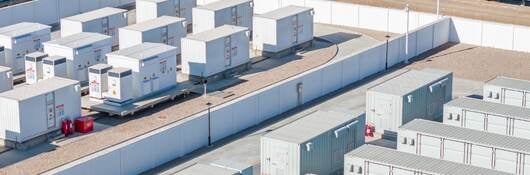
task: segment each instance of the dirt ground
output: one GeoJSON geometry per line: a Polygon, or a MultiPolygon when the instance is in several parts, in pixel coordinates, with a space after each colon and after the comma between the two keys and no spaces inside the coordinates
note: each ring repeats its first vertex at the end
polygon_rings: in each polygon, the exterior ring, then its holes
{"type": "Polygon", "coordinates": [[[418,60],[407,67],[413,68],[422,68],[429,67],[443,69],[453,71],[455,76],[462,78],[480,81],[486,81],[500,75],[521,79],[530,80],[530,53],[518,52],[464,44],[449,43],[438,48],[417,58],[418,60]]]}

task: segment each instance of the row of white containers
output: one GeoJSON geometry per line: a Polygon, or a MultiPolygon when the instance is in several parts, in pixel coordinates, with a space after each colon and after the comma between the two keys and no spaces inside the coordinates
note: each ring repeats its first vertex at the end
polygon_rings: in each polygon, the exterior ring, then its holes
{"type": "Polygon", "coordinates": [[[530,82],[528,81],[511,78],[500,76],[502,77],[497,77],[493,79],[486,82],[483,89],[483,94],[484,100],[492,102],[505,104],[517,106],[530,108],[530,82]]]}
{"type": "Polygon", "coordinates": [[[460,163],[501,171],[513,174],[530,174],[530,140],[514,137],[491,133],[460,127],[448,125],[442,123],[418,119],[406,124],[399,128],[397,144],[397,150],[405,152],[460,163]]]}
{"type": "Polygon", "coordinates": [[[68,77],[67,74],[66,57],[60,56],[54,55],[56,56],[49,56],[48,54],[41,52],[34,52],[29,54],[26,54],[25,59],[25,80],[26,84],[33,84],[48,78],[55,77],[61,77],[65,78],[68,77]]]}
{"type": "Polygon", "coordinates": [[[194,19],[193,26],[193,34],[198,33],[206,31],[225,25],[232,25],[244,27],[248,29],[252,29],[253,8],[253,4],[252,0],[224,0],[207,4],[193,8],[192,17],[194,19]]]}

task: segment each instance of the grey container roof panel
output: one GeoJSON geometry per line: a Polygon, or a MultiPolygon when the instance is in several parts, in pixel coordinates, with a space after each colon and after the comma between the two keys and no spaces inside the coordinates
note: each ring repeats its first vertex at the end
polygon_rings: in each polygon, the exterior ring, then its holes
{"type": "Polygon", "coordinates": [[[202,6],[198,6],[195,8],[210,10],[215,11],[238,5],[244,3],[252,2],[252,0],[222,0],[220,1],[216,1],[212,3],[207,4],[202,6]]]}
{"type": "Polygon", "coordinates": [[[498,103],[490,102],[478,99],[462,97],[452,100],[444,105],[461,108],[469,110],[502,116],[512,117],[525,120],[530,120],[530,108],[526,108],[515,106],[498,103]]]}
{"type": "Polygon", "coordinates": [[[127,12],[127,10],[109,7],[104,7],[106,8],[102,8],[84,13],[77,15],[71,16],[63,19],[74,21],[85,22],[113,15],[127,12]]]}
{"type": "Polygon", "coordinates": [[[79,33],[54,40],[50,41],[44,43],[44,45],[48,44],[53,45],[55,45],[68,48],[76,49],[82,47],[104,40],[109,40],[112,38],[109,36],[97,33],[81,32],[83,33],[79,33]]]}
{"type": "Polygon", "coordinates": [[[211,30],[210,30],[191,35],[185,38],[189,39],[194,40],[207,42],[210,41],[224,37],[226,37],[239,32],[249,30],[245,27],[236,26],[230,25],[224,25],[211,30]]]}
{"type": "Polygon", "coordinates": [[[378,92],[389,94],[398,95],[400,96],[405,95],[415,90],[431,83],[445,76],[452,74],[451,72],[440,70],[428,69],[430,70],[410,70],[387,81],[370,88],[369,91],[373,91],[378,92]]]}
{"type": "Polygon", "coordinates": [[[51,92],[68,86],[73,85],[79,84],[79,82],[75,80],[57,77],[51,77],[53,78],[42,80],[37,83],[29,85],[25,85],[6,92],[0,93],[0,98],[6,98],[21,101],[37,96],[51,92]]]}
{"type": "Polygon", "coordinates": [[[238,172],[233,170],[229,170],[224,168],[208,165],[202,164],[196,164],[194,165],[189,167],[179,172],[175,173],[175,175],[234,175],[238,174],[238,172]]]}
{"type": "Polygon", "coordinates": [[[303,7],[299,6],[289,5],[289,6],[273,10],[263,14],[259,15],[254,15],[256,16],[265,18],[276,19],[276,20],[285,18],[293,15],[298,14],[303,12],[312,10],[314,8],[303,7]]]}
{"type": "Polygon", "coordinates": [[[316,137],[349,121],[353,120],[362,114],[355,115],[344,113],[329,111],[316,111],[304,117],[289,124],[279,128],[263,136],[269,138],[300,144],[312,139],[316,137]]]}
{"type": "Polygon", "coordinates": [[[509,88],[512,89],[521,90],[530,91],[530,81],[523,80],[512,78],[500,76],[486,82],[486,84],[509,88]]]}
{"type": "Polygon", "coordinates": [[[419,119],[416,119],[400,127],[402,129],[414,131],[428,135],[432,135],[444,138],[452,139],[454,140],[472,143],[476,144],[492,146],[519,152],[530,153],[530,140],[503,135],[481,131],[471,129],[448,125],[437,122],[419,119]]]}
{"type": "Polygon", "coordinates": [[[137,60],[145,60],[153,57],[165,52],[176,50],[176,47],[158,43],[152,43],[146,42],[141,44],[130,47],[113,52],[108,54],[108,56],[116,56],[124,58],[132,59],[137,60]]]}
{"type": "Polygon", "coordinates": [[[169,25],[177,22],[182,22],[186,20],[183,18],[168,16],[163,16],[161,17],[149,20],[139,23],[123,27],[123,29],[139,31],[147,31],[160,27],[169,25]]]}
{"type": "Polygon", "coordinates": [[[16,38],[17,37],[32,33],[38,31],[45,29],[51,30],[51,27],[49,26],[37,23],[26,22],[23,22],[0,28],[0,36],[4,36],[16,38]]]}
{"type": "Polygon", "coordinates": [[[510,174],[494,170],[473,166],[442,160],[413,154],[373,145],[364,145],[346,154],[345,157],[354,157],[368,160],[372,162],[396,166],[400,168],[419,170],[425,172],[440,174],[463,175],[504,175],[510,174]]]}

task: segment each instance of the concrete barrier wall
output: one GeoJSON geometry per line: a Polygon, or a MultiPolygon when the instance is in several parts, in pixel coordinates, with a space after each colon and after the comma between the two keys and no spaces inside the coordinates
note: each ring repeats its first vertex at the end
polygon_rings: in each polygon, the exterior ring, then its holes
{"type": "Polygon", "coordinates": [[[61,18],[70,16],[105,7],[118,7],[133,4],[135,0],[34,0],[28,2],[0,8],[0,27],[6,26],[22,22],[34,22],[51,25],[52,24],[58,23],[61,18]]]}

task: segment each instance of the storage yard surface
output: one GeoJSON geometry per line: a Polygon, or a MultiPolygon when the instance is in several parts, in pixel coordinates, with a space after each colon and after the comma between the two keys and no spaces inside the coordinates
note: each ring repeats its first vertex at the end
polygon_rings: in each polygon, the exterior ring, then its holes
{"type": "MultiPolygon", "coordinates": [[[[175,122],[207,109],[206,103],[210,102],[215,106],[229,101],[241,96],[283,80],[329,62],[338,53],[344,54],[351,53],[351,49],[359,49],[369,47],[377,43],[376,40],[364,37],[354,37],[346,39],[342,39],[338,46],[333,45],[329,47],[321,42],[316,42],[321,48],[298,54],[296,59],[268,70],[261,70],[259,74],[253,73],[239,78],[244,80],[238,85],[224,89],[223,91],[232,94],[228,97],[220,98],[216,96],[200,97],[185,101],[176,101],[163,104],[158,107],[151,110],[142,112],[126,122],[86,137],[82,138],[77,141],[55,148],[51,151],[40,154],[9,166],[4,169],[0,170],[0,174],[37,174],[91,154],[109,147],[139,136],[148,132],[175,122]],[[342,46],[345,50],[340,50],[342,46]]],[[[341,28],[335,27],[325,27],[326,33],[335,30],[341,30],[333,33],[341,33],[345,31],[341,28]]],[[[334,39],[340,39],[341,36],[329,35],[322,38],[334,36],[334,39]]],[[[351,30],[346,32],[354,35],[357,33],[351,30]]]]}

